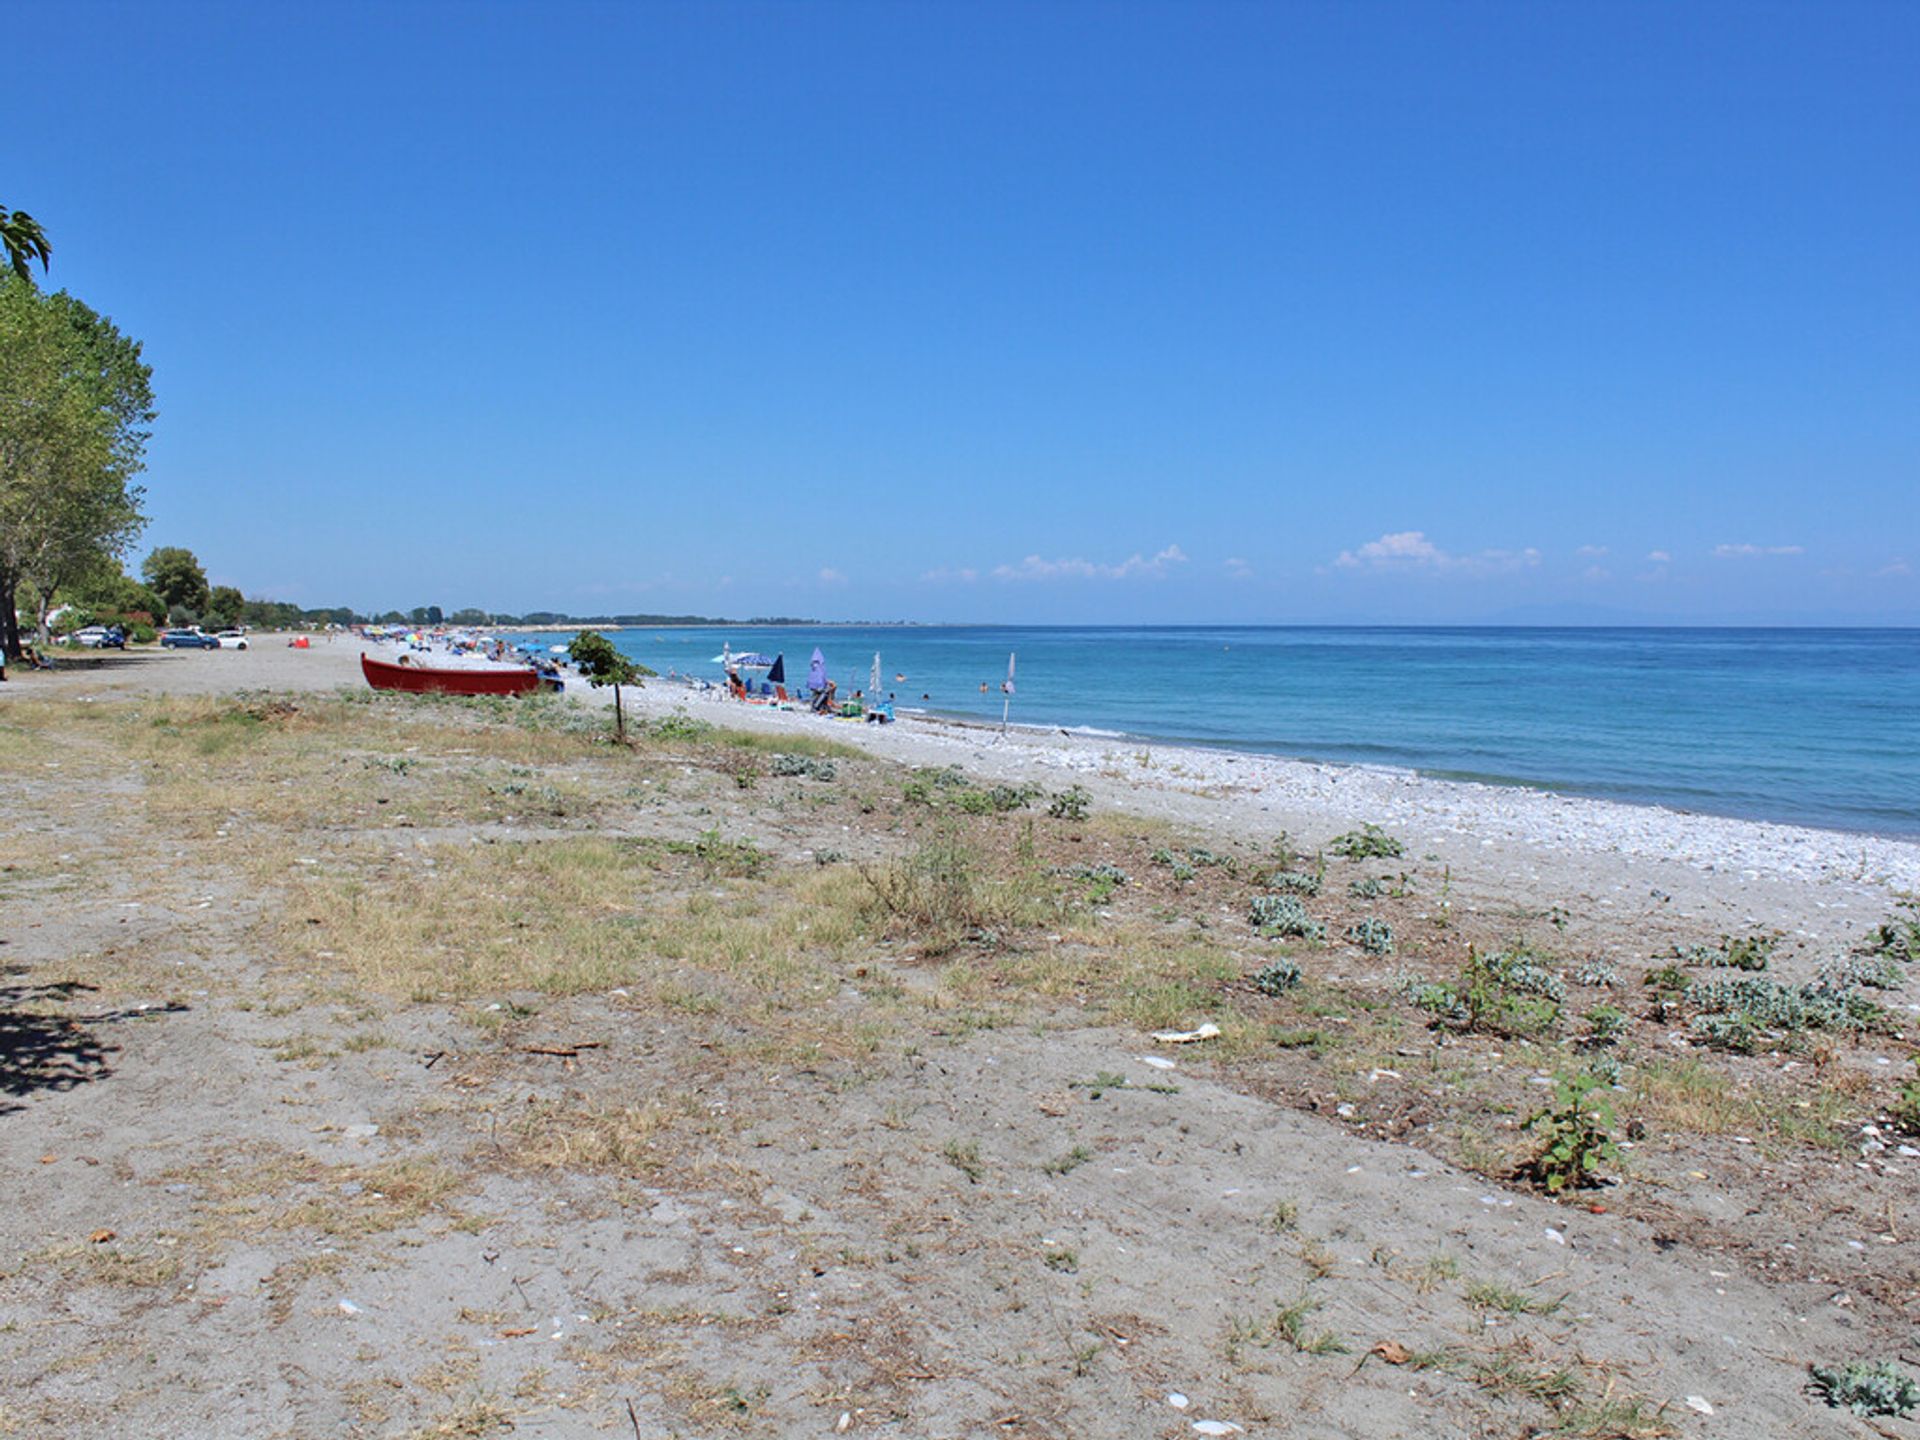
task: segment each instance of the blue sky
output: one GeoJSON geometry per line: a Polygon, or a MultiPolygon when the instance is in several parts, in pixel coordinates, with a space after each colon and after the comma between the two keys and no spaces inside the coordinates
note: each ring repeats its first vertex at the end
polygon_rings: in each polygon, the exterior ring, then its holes
{"type": "Polygon", "coordinates": [[[151,453],[149,543],[190,545],[219,580],[305,603],[1020,621],[1334,621],[1606,618],[1920,623],[1920,8],[1905,5],[249,4],[12,7],[0,202],[36,214],[55,243],[53,276],[145,341],[163,411],[151,453]]]}

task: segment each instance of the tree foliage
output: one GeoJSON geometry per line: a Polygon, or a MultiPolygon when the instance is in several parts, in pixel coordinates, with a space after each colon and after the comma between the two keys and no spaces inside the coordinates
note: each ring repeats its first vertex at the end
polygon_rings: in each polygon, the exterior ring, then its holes
{"type": "Polygon", "coordinates": [[[643,676],[655,675],[654,671],[620,652],[614,644],[599,632],[583,629],[569,644],[569,655],[582,675],[596,688],[608,685],[613,686],[616,712],[616,731],[621,739],[625,738],[624,715],[620,697],[621,685],[639,685],[643,676]]]}
{"type": "Polygon", "coordinates": [[[13,274],[0,271],[0,627],[7,655],[19,654],[15,606],[21,585],[31,586],[44,634],[46,612],[59,585],[122,553],[145,524],[134,479],[142,468],[153,412],[150,368],[142,362],[140,346],[79,300],[63,292],[47,295],[13,274]]]}
{"type": "Polygon", "coordinates": [[[0,206],[0,242],[4,247],[12,274],[31,285],[31,263],[37,259],[44,272],[50,264],[51,246],[40,224],[28,213],[0,206]]]}
{"type": "Polygon", "coordinates": [[[207,610],[211,592],[204,569],[192,551],[182,547],[168,546],[157,548],[147,556],[141,567],[142,578],[159,594],[170,610],[177,607],[199,613],[207,610]]]}

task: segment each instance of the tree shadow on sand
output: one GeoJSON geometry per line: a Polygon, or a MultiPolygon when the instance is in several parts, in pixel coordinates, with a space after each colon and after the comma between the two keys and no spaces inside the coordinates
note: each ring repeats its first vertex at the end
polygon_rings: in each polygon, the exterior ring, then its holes
{"type": "Polygon", "coordinates": [[[94,1028],[187,1009],[180,1003],[71,1016],[42,1013],[40,1006],[67,1001],[98,987],[70,981],[41,984],[0,984],[0,1116],[22,1109],[22,1101],[40,1091],[64,1091],[109,1076],[119,1047],[103,1043],[94,1028]]]}

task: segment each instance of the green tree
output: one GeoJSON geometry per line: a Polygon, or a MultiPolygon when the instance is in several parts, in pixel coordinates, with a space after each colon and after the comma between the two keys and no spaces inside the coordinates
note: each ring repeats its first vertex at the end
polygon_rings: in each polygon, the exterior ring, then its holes
{"type": "Polygon", "coordinates": [[[624,655],[603,634],[583,629],[569,644],[569,656],[594,688],[609,685],[613,686],[616,714],[616,736],[623,743],[626,737],[620,691],[622,685],[641,685],[641,677],[658,673],[624,655]]]}
{"type": "Polygon", "coordinates": [[[136,477],[142,468],[153,412],[150,369],[141,359],[140,345],[65,291],[44,296],[29,282],[0,271],[0,644],[8,656],[19,655],[18,589],[31,585],[43,640],[47,612],[61,584],[123,553],[145,524],[136,477]]]}
{"type": "Polygon", "coordinates": [[[51,247],[40,224],[30,214],[0,206],[0,243],[4,245],[10,267],[19,280],[32,284],[31,262],[37,259],[45,272],[49,267],[51,247]]]}
{"type": "Polygon", "coordinates": [[[245,604],[244,598],[239,589],[231,586],[216,586],[211,588],[204,616],[206,624],[212,629],[226,629],[238,624],[245,604]]]}
{"type": "Polygon", "coordinates": [[[159,547],[147,556],[141,567],[142,577],[165,601],[170,611],[177,607],[200,613],[207,609],[211,592],[204,569],[193,552],[182,547],[159,547]]]}

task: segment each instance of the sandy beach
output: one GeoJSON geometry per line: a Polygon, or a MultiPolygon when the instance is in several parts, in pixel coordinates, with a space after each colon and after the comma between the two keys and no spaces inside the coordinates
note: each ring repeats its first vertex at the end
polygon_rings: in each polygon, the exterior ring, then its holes
{"type": "Polygon", "coordinates": [[[0,1433],[82,1435],[136,1409],[150,1435],[1156,1435],[1873,1435],[1873,1426],[1808,1398],[1808,1367],[1910,1350],[1917,1277],[1904,1240],[1920,1144],[1887,1118],[1909,1073],[1913,996],[1902,970],[1868,1030],[1770,1034],[1738,1052],[1705,1046],[1663,966],[1724,936],[1769,935],[1769,980],[1803,985],[1858,944],[1920,879],[1917,845],[1366,770],[907,718],[890,727],[826,721],[654,683],[627,695],[635,748],[607,744],[604,691],[522,708],[371,696],[346,638],[296,651],[263,636],[251,650],[101,656],[3,687],[7,1055],[0,1156],[18,1183],[0,1230],[0,1362],[13,1377],[0,1433]],[[1612,1156],[1600,1184],[1551,1195],[1525,1171],[1556,1076],[1610,1063],[1612,1156]],[[1519,945],[1553,973],[1550,1024],[1444,1024],[1409,1002],[1409,982],[1447,983],[1470,955],[1519,945]],[[1319,935],[1284,941],[1248,925],[1248,906],[1288,864],[1319,935]],[[1328,843],[1368,823],[1401,842],[1400,856],[1342,861],[1328,843]],[[1255,985],[1281,959],[1304,978],[1255,985]],[[1048,810],[1073,785],[1088,811],[1048,810]]]}

